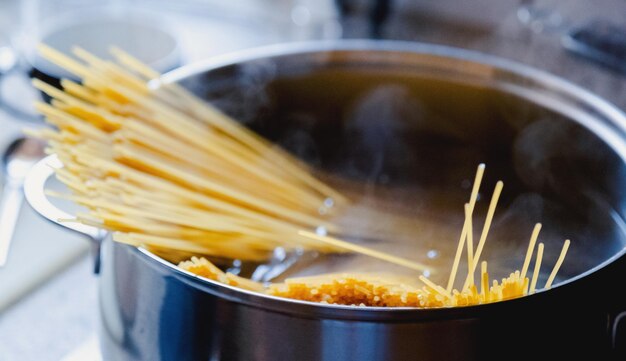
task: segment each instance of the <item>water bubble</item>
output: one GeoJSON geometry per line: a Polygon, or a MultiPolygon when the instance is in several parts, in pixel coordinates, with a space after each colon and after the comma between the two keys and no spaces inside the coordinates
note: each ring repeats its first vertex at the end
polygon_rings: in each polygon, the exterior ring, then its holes
{"type": "Polygon", "coordinates": [[[327,234],[327,229],[323,226],[318,226],[315,231],[316,234],[320,236],[326,236],[327,234]]]}
{"type": "Polygon", "coordinates": [[[332,208],[334,205],[334,199],[330,197],[329,197],[325,199],[323,203],[324,207],[328,208],[332,208]]]}
{"type": "Polygon", "coordinates": [[[273,256],[275,259],[279,259],[282,260],[286,258],[287,254],[287,253],[284,248],[280,247],[278,247],[274,249],[273,256]]]}
{"type": "Polygon", "coordinates": [[[428,270],[424,270],[423,273],[423,274],[425,277],[429,277],[431,274],[430,270],[426,269],[428,270]]]}
{"type": "Polygon", "coordinates": [[[428,251],[426,255],[427,255],[428,258],[433,259],[438,257],[439,256],[439,252],[436,250],[432,249],[428,251]]]}
{"type": "Polygon", "coordinates": [[[232,267],[229,267],[226,271],[235,275],[239,275],[241,271],[242,261],[238,259],[234,259],[232,263],[232,267]]]}

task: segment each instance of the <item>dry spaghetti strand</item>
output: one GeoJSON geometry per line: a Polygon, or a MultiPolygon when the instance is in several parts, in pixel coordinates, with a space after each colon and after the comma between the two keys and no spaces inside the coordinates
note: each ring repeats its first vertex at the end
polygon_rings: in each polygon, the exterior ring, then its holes
{"type": "Polygon", "coordinates": [[[269,256],[276,247],[288,249],[300,248],[325,252],[357,252],[421,271],[425,266],[343,241],[330,242],[300,235],[298,230],[322,228],[334,233],[342,231],[332,222],[332,217],[350,202],[347,198],[315,177],[308,166],[177,84],[154,83],[160,74],[116,47],[110,51],[117,62],[104,60],[81,48],[72,48],[74,58],[42,44],[39,50],[45,58],[80,78],[80,83],[63,79],[61,90],[36,79],[32,85],[52,97],[51,104],[39,103],[35,106],[55,128],[28,131],[48,141],[49,152],[57,155],[65,167],[57,170],[57,176],[73,193],[68,198],[86,207],[89,211],[78,214],[75,221],[114,231],[118,241],[143,247],[257,261],[269,256]]]}
{"type": "Polygon", "coordinates": [[[57,128],[31,132],[49,141],[49,152],[56,153],[64,165],[56,174],[73,192],[71,199],[87,207],[89,211],[77,215],[77,221],[97,225],[120,233],[116,239],[149,247],[169,247],[185,251],[202,250],[207,254],[246,259],[258,259],[260,254],[270,254],[275,247],[312,249],[324,252],[344,251],[336,247],[297,235],[298,229],[322,226],[331,231],[337,230],[328,218],[348,201],[340,193],[313,177],[309,169],[286,153],[179,86],[153,90],[147,82],[160,75],[118,48],[112,51],[121,62],[105,61],[80,48],[72,49],[77,60],[42,44],[40,48],[42,55],[80,78],[81,84],[64,80],[62,91],[35,79],[33,85],[53,98],[51,104],[39,103],[36,108],[57,128]],[[317,209],[330,200],[332,205],[323,217],[317,209]]]}

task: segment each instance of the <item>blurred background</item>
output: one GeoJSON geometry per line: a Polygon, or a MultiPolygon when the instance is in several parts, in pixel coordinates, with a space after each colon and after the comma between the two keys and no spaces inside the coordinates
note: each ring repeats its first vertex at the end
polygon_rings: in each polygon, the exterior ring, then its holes
{"type": "Polygon", "coordinates": [[[2,182],[0,197],[0,260],[6,254],[6,262],[0,268],[0,360],[96,360],[97,292],[87,242],[39,219],[21,200],[21,174],[13,169],[27,169],[31,161],[42,155],[36,144],[23,152],[22,128],[43,126],[32,108],[32,102],[41,97],[30,85],[31,76],[58,78],[68,75],[37,57],[37,43],[43,42],[65,51],[78,44],[99,55],[104,55],[109,44],[115,43],[163,72],[217,55],[258,46],[319,39],[364,38],[392,39],[440,44],[476,50],[513,60],[545,70],[569,80],[626,109],[626,3],[622,0],[477,0],[471,1],[449,0],[182,0],[89,1],[85,0],[0,0],[0,149],[3,155],[2,182]],[[11,164],[16,155],[27,155],[11,164]]]}

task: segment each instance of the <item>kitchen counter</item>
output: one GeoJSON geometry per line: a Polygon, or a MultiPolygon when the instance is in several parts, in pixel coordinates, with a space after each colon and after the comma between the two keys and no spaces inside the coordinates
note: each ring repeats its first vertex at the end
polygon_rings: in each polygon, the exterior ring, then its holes
{"type": "MultiPolygon", "coordinates": [[[[451,1],[422,1],[398,0],[395,5],[402,11],[392,12],[382,33],[384,38],[436,43],[467,48],[507,58],[551,72],[583,87],[612,102],[626,111],[626,77],[566,52],[560,42],[565,30],[597,17],[607,18],[625,23],[626,5],[623,1],[611,0],[594,2],[572,1],[553,1],[564,20],[563,27],[541,31],[534,30],[520,23],[517,18],[517,1],[474,1],[469,5],[451,1]]],[[[96,278],[91,271],[91,260],[84,254],[67,268],[56,275],[39,288],[0,315],[0,361],[23,360],[58,360],[86,342],[91,343],[96,332],[97,318],[97,301],[96,278]]],[[[368,36],[367,23],[362,15],[353,15],[344,20],[344,37],[357,38],[368,36]]]]}
{"type": "MultiPolygon", "coordinates": [[[[0,316],[0,361],[21,360],[70,360],[69,356],[73,350],[86,343],[92,342],[96,337],[98,310],[96,276],[92,273],[93,261],[86,255],[77,259],[75,263],[56,275],[39,288],[0,316]]],[[[82,358],[82,361],[99,361],[95,358],[82,358]]]]}

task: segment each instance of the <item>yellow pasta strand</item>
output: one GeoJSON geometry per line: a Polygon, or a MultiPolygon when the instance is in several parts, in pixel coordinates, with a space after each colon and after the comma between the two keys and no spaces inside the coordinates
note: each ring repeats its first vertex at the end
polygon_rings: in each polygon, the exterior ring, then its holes
{"type": "MultiPolygon", "coordinates": [[[[469,221],[466,215],[457,249],[455,255],[452,268],[446,289],[449,292],[451,292],[456,277],[458,266],[462,252],[464,243],[465,242],[468,230],[468,222],[472,222],[470,218],[469,221]]],[[[473,186],[470,197],[469,205],[470,209],[470,216],[473,211],[477,198],[485,168],[485,164],[480,164],[477,169],[473,186]]]]}
{"type": "Polygon", "coordinates": [[[560,254],[554,267],[544,287],[546,289],[550,289],[558,271],[560,268],[564,260],[570,245],[570,239],[566,240],[565,241],[560,254]]]}
{"type": "Polygon", "coordinates": [[[535,226],[531,235],[530,241],[527,250],[521,273],[521,277],[523,280],[526,276],[527,272],[534,249],[535,244],[538,238],[539,233],[542,227],[540,223],[537,223],[535,226]]]}
{"type": "Polygon", "coordinates": [[[544,248],[544,244],[539,242],[537,254],[535,262],[535,265],[530,286],[529,293],[531,294],[535,292],[535,290],[540,270],[542,261],[544,248]]]}

